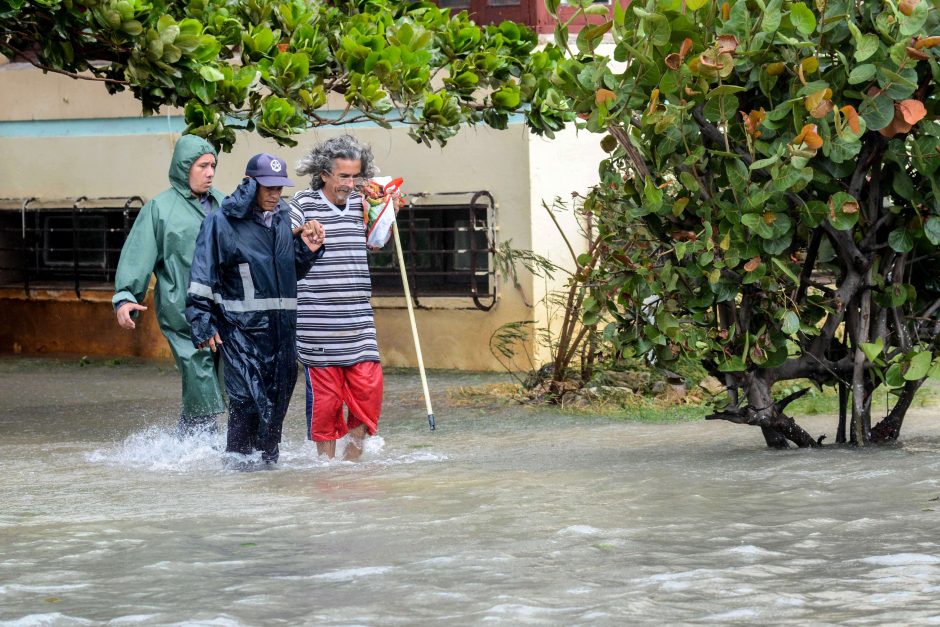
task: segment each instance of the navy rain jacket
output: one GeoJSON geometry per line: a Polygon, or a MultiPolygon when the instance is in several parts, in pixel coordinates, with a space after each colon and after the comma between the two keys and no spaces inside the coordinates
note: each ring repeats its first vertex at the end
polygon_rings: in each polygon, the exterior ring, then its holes
{"type": "Polygon", "coordinates": [[[281,200],[276,208],[271,228],[266,227],[254,211],[257,181],[246,177],[233,194],[222,201],[221,210],[212,212],[205,220],[197,238],[186,302],[186,317],[191,327],[192,342],[197,346],[219,333],[222,340],[221,349],[226,369],[224,378],[232,413],[237,409],[256,414],[249,421],[258,428],[251,436],[252,443],[266,449],[280,441],[280,431],[297,375],[295,339],[297,300],[297,281],[306,275],[315,260],[322,256],[324,248],[312,253],[300,238],[292,235],[289,207],[281,200]]]}

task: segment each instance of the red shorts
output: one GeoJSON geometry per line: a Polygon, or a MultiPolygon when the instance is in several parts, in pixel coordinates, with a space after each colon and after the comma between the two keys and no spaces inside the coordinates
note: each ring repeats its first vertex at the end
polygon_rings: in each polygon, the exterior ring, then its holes
{"type": "Polygon", "coordinates": [[[381,410],[383,389],[383,376],[380,362],[366,361],[349,366],[305,367],[307,435],[312,441],[329,441],[341,438],[350,430],[364,424],[370,436],[375,434],[381,410]],[[344,403],[348,409],[348,418],[344,419],[343,412],[344,403]]]}

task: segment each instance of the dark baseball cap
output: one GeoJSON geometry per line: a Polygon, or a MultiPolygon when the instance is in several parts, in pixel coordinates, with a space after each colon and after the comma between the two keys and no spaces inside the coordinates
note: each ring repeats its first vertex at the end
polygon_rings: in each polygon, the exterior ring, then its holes
{"type": "Polygon", "coordinates": [[[249,161],[247,165],[245,174],[256,179],[259,184],[266,187],[271,187],[294,186],[294,184],[285,174],[287,167],[285,161],[273,155],[266,153],[261,153],[252,157],[249,161]]]}

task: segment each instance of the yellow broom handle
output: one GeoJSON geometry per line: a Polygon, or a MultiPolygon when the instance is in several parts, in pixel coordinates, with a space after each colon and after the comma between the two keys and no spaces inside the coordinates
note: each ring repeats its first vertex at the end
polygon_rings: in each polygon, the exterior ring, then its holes
{"type": "Polygon", "coordinates": [[[418,363],[420,376],[424,394],[430,430],[435,430],[436,426],[432,407],[419,338],[417,330],[412,301],[403,252],[396,220],[393,224],[393,231],[398,260],[402,279],[405,297],[418,363]]]}

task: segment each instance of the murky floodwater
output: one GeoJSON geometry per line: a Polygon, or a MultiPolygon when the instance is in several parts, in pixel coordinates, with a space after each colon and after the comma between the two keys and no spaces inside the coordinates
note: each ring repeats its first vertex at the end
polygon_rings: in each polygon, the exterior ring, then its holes
{"type": "MultiPolygon", "coordinates": [[[[940,624],[940,422],[923,409],[906,427],[903,445],[886,450],[767,451],[757,429],[722,423],[647,425],[535,413],[519,407],[478,409],[446,405],[442,392],[447,386],[495,379],[478,375],[432,374],[439,431],[429,433],[414,374],[390,374],[381,431],[359,464],[317,461],[303,435],[302,388],[295,397],[277,470],[245,473],[227,469],[218,451],[222,436],[178,442],[170,435],[178,405],[175,372],[152,364],[106,366],[8,358],[0,361],[0,621],[12,625],[163,624],[246,625],[599,624],[940,624]]],[[[833,429],[819,421],[805,422],[816,435],[833,429]]]]}

